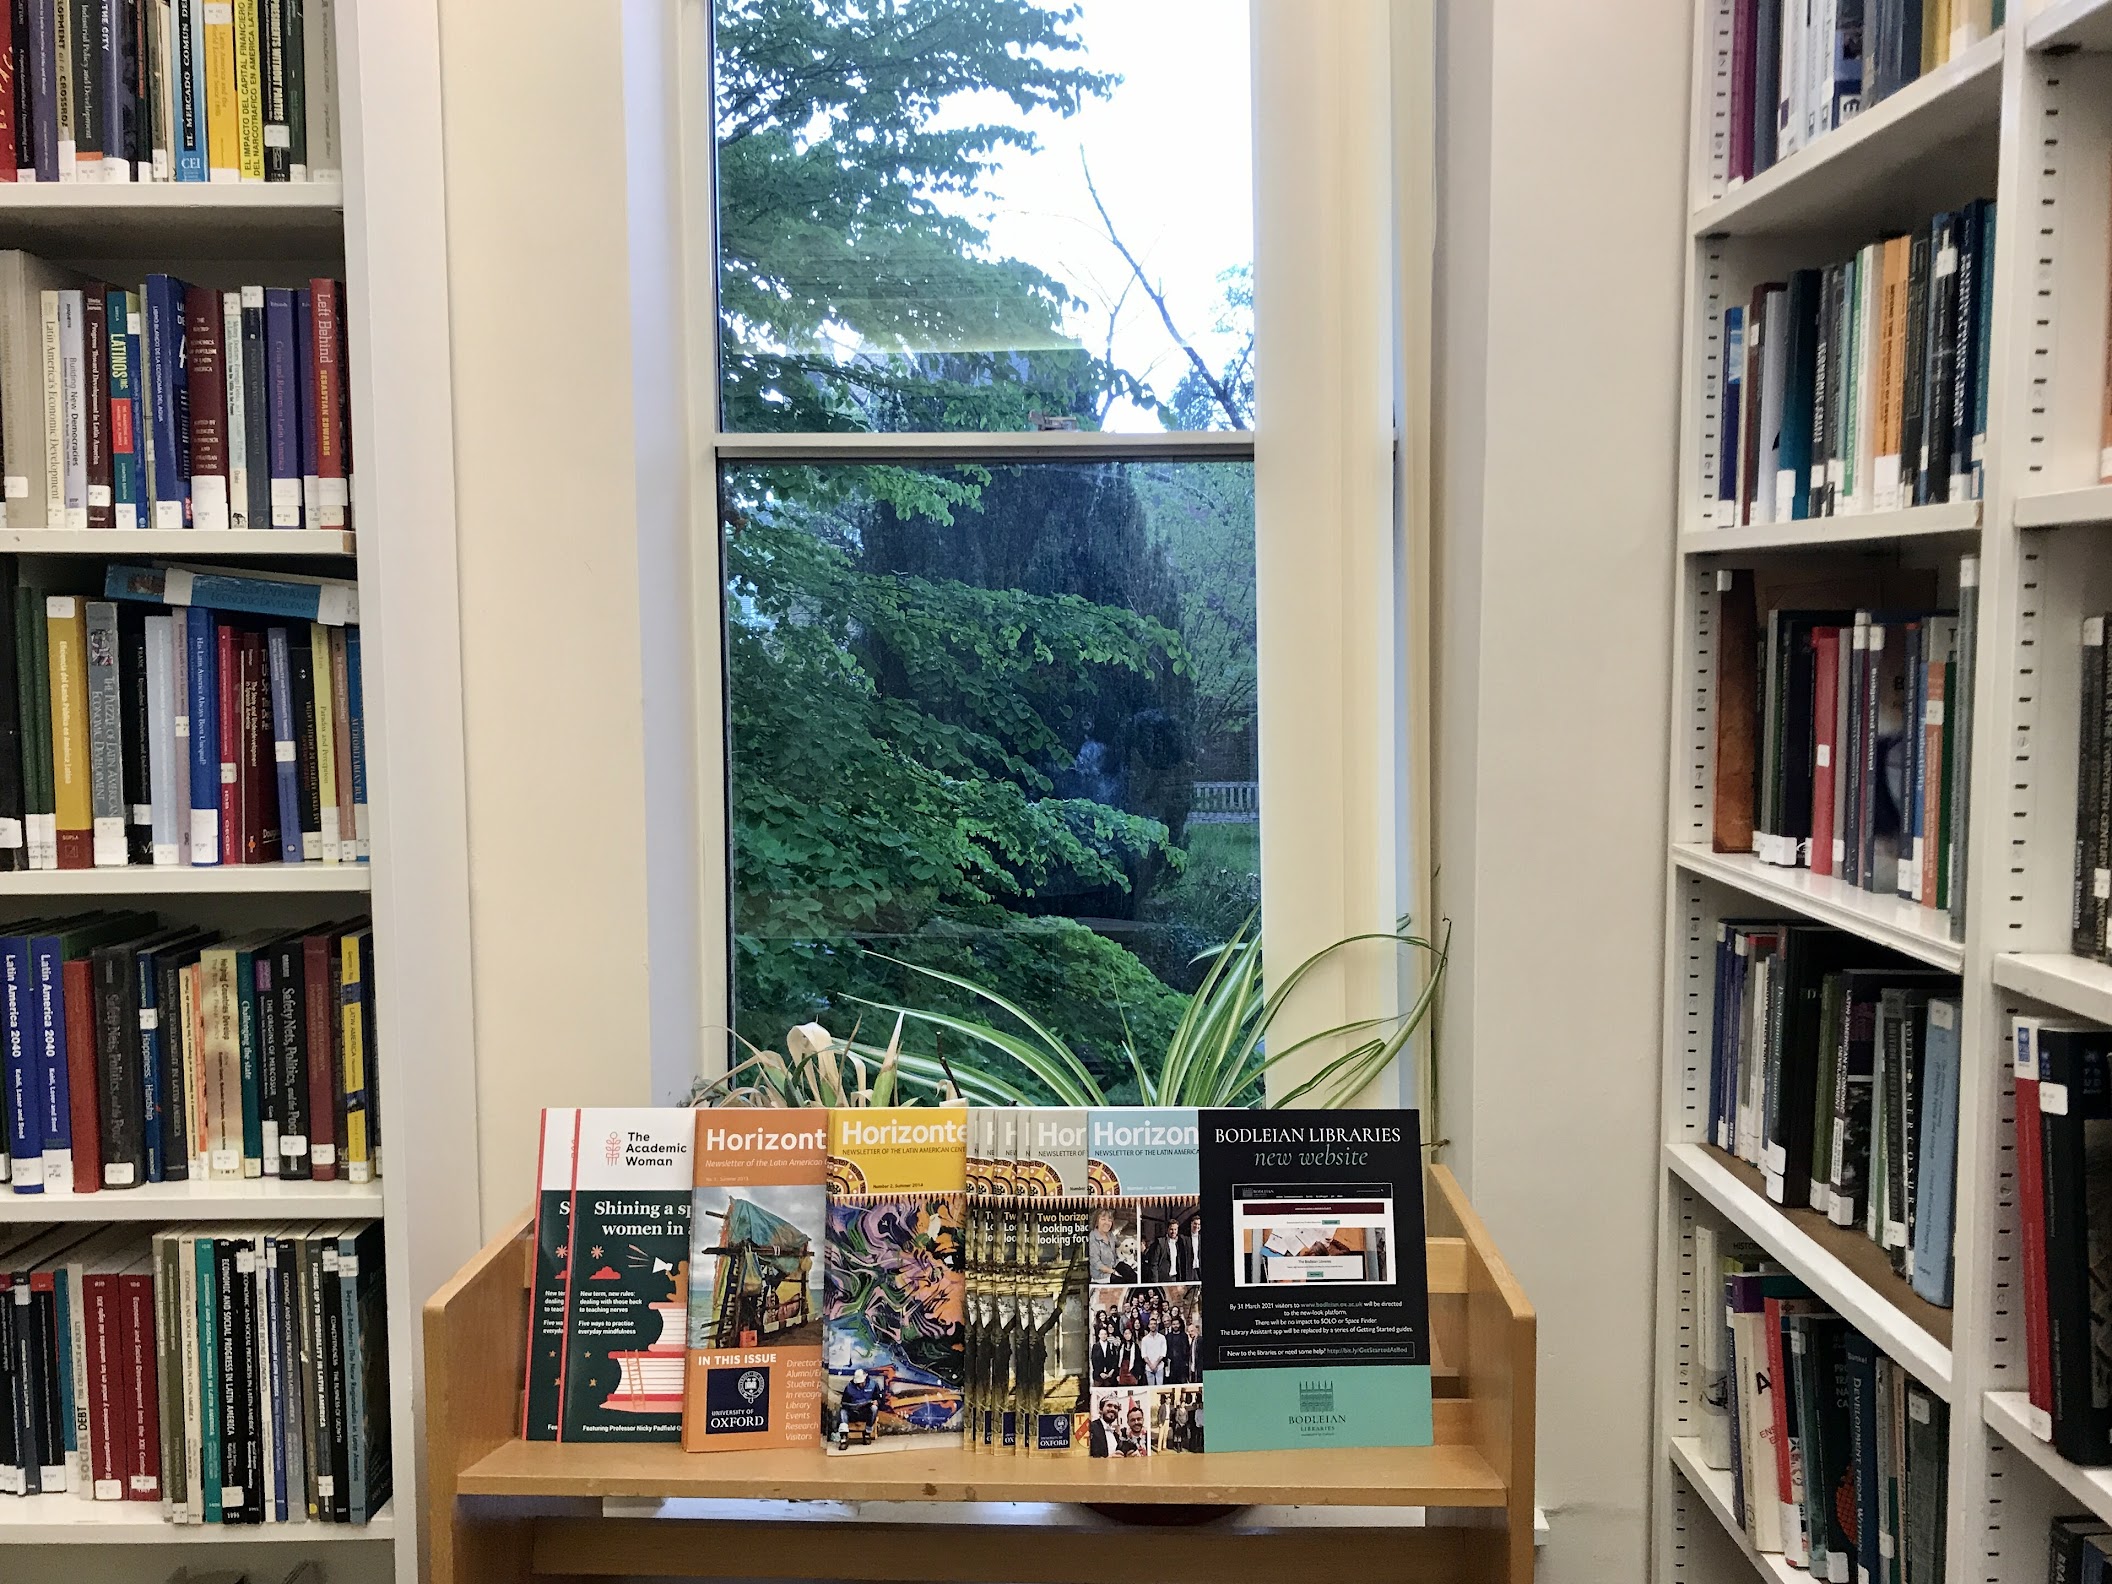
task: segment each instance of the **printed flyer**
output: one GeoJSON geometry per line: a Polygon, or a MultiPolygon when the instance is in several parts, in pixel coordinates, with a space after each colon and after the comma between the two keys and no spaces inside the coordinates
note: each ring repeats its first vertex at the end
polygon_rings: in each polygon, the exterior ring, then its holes
{"type": "Polygon", "coordinates": [[[1220,1223],[1202,1243],[1203,1381],[1212,1413],[1212,1450],[1276,1450],[1318,1446],[1383,1447],[1430,1445],[1433,1439],[1427,1277],[1418,1114],[1407,1110],[1312,1112],[1211,1109],[1200,1113],[1198,1161],[1201,1194],[1220,1223]]]}

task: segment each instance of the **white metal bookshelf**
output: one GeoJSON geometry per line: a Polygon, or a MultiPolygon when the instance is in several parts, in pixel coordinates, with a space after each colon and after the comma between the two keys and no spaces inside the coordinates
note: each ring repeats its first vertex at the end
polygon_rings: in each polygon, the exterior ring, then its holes
{"type": "Polygon", "coordinates": [[[2097,484],[2112,195],[2112,0],[2011,1],[2005,25],[1939,70],[1733,192],[1722,191],[1730,78],[1732,0],[1697,0],[1678,518],[1670,527],[1676,603],[1671,729],[1652,1576],[1661,1583],[1810,1576],[1749,1548],[1732,1518],[1729,1477],[1700,1463],[1696,1332],[1713,1303],[1694,1269],[1694,1228],[1702,1222],[1756,1242],[1950,1404],[1949,1579],[2034,1584],[2045,1576],[2048,1519],[2081,1506],[2112,1521],[2112,1471],[2078,1469],[2031,1435],[2019,1407],[2025,1382],[2007,1027],[2017,1011],[2063,1012],[2112,1025],[2112,967],[2069,956],[2080,616],[2112,605],[2112,487],[2097,484]],[[1723,567],[1876,555],[1938,571],[1971,549],[1981,562],[1966,939],[1954,943],[1943,914],[1711,849],[1715,571],[1723,567]],[[1768,1203],[1753,1177],[1705,1144],[1716,924],[1723,917],[1769,911],[1833,925],[1962,975],[1963,1015],[1954,1307],[1936,1312],[1846,1234],[1831,1238],[1819,1218],[1768,1203]],[[1711,528],[1722,378],[1718,316],[1760,280],[1841,258],[1864,243],[1980,195],[1999,200],[1984,501],[1971,505],[1734,530],[1711,528]]]}
{"type": "Polygon", "coordinates": [[[277,565],[358,578],[373,860],[367,865],[270,865],[0,874],[0,912],[13,917],[41,906],[92,909],[108,898],[227,927],[317,921],[364,909],[375,922],[379,1088],[388,1170],[371,1184],[244,1180],[150,1185],[124,1192],[0,1196],[0,1221],[170,1224],[381,1219],[386,1223],[393,1500],[365,1525],[179,1526],[164,1522],[158,1504],[0,1497],[0,1578],[80,1575],[164,1579],[178,1567],[248,1566],[274,1578],[312,1554],[335,1584],[413,1584],[419,1573],[421,1302],[479,1246],[474,1084],[446,257],[436,0],[335,6],[344,179],[306,184],[0,185],[0,243],[131,279],[163,267],[211,281],[329,271],[347,280],[352,416],[358,462],[352,485],[355,532],[0,532],[0,551],[29,558],[94,556],[277,565]],[[69,1551],[124,1546],[94,1563],[69,1551]],[[250,1561],[247,1546],[268,1546],[269,1564],[250,1561]]]}

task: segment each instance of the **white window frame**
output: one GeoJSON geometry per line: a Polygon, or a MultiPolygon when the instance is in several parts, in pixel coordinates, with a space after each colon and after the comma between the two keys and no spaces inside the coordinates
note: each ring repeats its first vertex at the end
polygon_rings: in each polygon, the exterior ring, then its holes
{"type": "MultiPolygon", "coordinates": [[[[654,1100],[677,1101],[698,1073],[723,1071],[730,1020],[731,893],[718,467],[725,461],[1254,460],[1264,947],[1279,972],[1340,937],[1428,917],[1428,676],[1426,509],[1431,28],[1429,0],[1253,0],[1257,426],[1250,432],[788,435],[719,430],[709,0],[628,0],[625,18],[643,666],[648,745],[646,818],[654,1100]]],[[[1395,1010],[1426,968],[1372,949],[1310,979],[1279,1026],[1292,1036],[1395,1010]]],[[[1375,1081],[1364,1103],[1413,1103],[1413,1068],[1375,1081]]]]}

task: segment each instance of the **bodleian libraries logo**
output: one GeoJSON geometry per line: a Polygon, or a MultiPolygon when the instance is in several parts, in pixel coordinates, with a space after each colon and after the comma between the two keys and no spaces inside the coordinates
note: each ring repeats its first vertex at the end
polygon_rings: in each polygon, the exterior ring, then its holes
{"type": "Polygon", "coordinates": [[[1326,1378],[1300,1379],[1297,1384],[1298,1412],[1287,1415],[1287,1423],[1294,1429],[1307,1436],[1323,1435],[1346,1423],[1346,1416],[1335,1411],[1335,1390],[1333,1381],[1326,1378]]]}

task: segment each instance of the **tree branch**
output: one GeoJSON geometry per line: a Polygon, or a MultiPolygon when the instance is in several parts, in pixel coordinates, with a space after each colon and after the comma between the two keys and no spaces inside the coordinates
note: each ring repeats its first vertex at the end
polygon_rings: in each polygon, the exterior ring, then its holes
{"type": "Polygon", "coordinates": [[[1177,327],[1164,296],[1148,279],[1140,263],[1120,237],[1091,177],[1089,165],[1081,150],[1081,162],[1089,194],[1099,214],[1109,240],[1128,265],[1135,280],[1157,309],[1164,326],[1188,359],[1198,376],[1209,389],[1234,430],[1245,430],[1247,425],[1231,392],[1177,327]]]}

